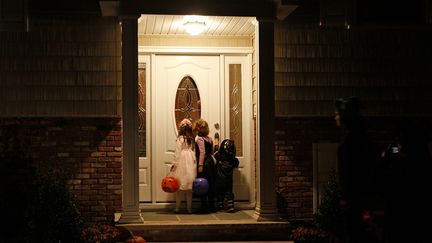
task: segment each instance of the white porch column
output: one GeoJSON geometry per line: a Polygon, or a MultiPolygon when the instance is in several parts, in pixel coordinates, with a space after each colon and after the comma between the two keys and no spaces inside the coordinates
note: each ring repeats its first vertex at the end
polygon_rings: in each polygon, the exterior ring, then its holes
{"type": "Polygon", "coordinates": [[[258,219],[262,221],[269,220],[277,220],[281,218],[278,215],[276,199],[274,169],[275,159],[274,149],[275,135],[275,123],[274,78],[274,25],[272,21],[259,21],[258,50],[259,63],[258,78],[259,76],[258,87],[258,100],[257,104],[258,108],[257,127],[257,201],[255,212],[258,219]]]}
{"type": "Polygon", "coordinates": [[[121,18],[122,46],[122,103],[123,155],[123,188],[122,211],[119,223],[141,223],[143,220],[140,214],[139,203],[139,175],[138,170],[139,166],[138,153],[138,121],[137,116],[138,94],[138,47],[137,18],[140,16],[127,16],[121,18]]]}

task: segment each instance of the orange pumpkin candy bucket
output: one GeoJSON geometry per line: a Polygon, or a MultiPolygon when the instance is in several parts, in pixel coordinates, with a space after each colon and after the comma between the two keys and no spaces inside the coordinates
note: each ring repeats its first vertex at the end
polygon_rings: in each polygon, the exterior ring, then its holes
{"type": "Polygon", "coordinates": [[[146,240],[140,236],[133,236],[131,237],[124,242],[126,243],[146,243],[146,240]]]}
{"type": "Polygon", "coordinates": [[[171,176],[167,176],[162,179],[161,186],[163,191],[169,193],[175,193],[179,188],[179,184],[177,180],[173,177],[171,176]]]}

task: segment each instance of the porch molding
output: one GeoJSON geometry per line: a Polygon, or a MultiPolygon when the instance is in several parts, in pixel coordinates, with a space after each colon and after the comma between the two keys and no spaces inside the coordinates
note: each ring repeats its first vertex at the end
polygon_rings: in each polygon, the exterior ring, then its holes
{"type": "Polygon", "coordinates": [[[119,11],[120,1],[99,1],[99,3],[101,11],[102,16],[117,16],[119,15],[119,11]]]}
{"type": "Polygon", "coordinates": [[[145,1],[139,0],[130,0],[128,1],[120,1],[120,12],[123,14],[155,14],[178,15],[188,15],[192,14],[197,15],[207,15],[240,16],[259,16],[267,18],[273,18],[276,14],[276,4],[270,0],[192,0],[178,0],[174,1],[170,0],[145,1]]]}
{"type": "Polygon", "coordinates": [[[156,53],[161,54],[159,53],[168,54],[216,54],[220,55],[227,54],[253,54],[253,47],[192,47],[194,46],[188,47],[179,47],[165,46],[167,47],[161,46],[141,46],[137,48],[139,54],[151,54],[156,53]]]}
{"type": "Polygon", "coordinates": [[[295,10],[299,5],[300,0],[273,0],[274,3],[275,1],[276,7],[276,16],[278,20],[283,20],[295,10]]]}
{"type": "Polygon", "coordinates": [[[136,14],[140,13],[153,14],[189,14],[191,13],[204,15],[218,15],[233,16],[257,16],[271,18],[275,15],[278,20],[283,20],[295,10],[299,5],[299,0],[273,0],[250,2],[243,1],[234,2],[231,0],[208,1],[203,4],[203,0],[177,0],[175,5],[168,0],[148,1],[133,1],[121,2],[122,6],[120,8],[120,0],[113,1],[99,1],[102,16],[118,16],[121,8],[122,14],[136,14]]]}
{"type": "Polygon", "coordinates": [[[274,118],[275,111],[274,96],[275,91],[274,84],[274,51],[264,51],[260,52],[260,50],[274,50],[274,23],[271,21],[260,21],[258,18],[258,37],[256,41],[258,42],[257,54],[258,58],[258,77],[257,108],[258,112],[257,121],[257,179],[257,203],[255,213],[258,221],[279,220],[280,218],[278,214],[275,186],[274,167],[275,163],[274,156],[275,129],[274,118]]]}
{"type": "Polygon", "coordinates": [[[128,16],[120,17],[122,32],[122,116],[123,122],[122,126],[123,132],[123,187],[122,210],[119,223],[142,223],[143,219],[140,214],[139,203],[139,189],[138,185],[139,181],[138,139],[138,121],[136,118],[136,109],[138,102],[138,47],[137,20],[139,15],[134,16],[128,16]]]}

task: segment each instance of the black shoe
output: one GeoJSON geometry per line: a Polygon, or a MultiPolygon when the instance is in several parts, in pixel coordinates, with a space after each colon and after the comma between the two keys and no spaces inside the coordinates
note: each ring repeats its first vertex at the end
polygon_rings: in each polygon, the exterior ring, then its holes
{"type": "Polygon", "coordinates": [[[198,214],[208,214],[209,212],[210,211],[206,208],[200,208],[195,212],[198,214]]]}
{"type": "Polygon", "coordinates": [[[234,213],[236,210],[235,211],[234,207],[228,207],[226,210],[226,212],[230,213],[234,213]]]}
{"type": "Polygon", "coordinates": [[[217,203],[216,208],[215,207],[216,211],[220,211],[224,209],[224,207],[223,203],[217,203]]]}

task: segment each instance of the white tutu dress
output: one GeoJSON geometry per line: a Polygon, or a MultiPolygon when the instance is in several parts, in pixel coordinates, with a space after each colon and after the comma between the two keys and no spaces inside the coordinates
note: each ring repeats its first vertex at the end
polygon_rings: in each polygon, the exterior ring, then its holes
{"type": "Polygon", "coordinates": [[[176,148],[174,156],[173,165],[174,167],[171,175],[178,181],[180,190],[192,190],[193,181],[196,177],[197,172],[196,171],[196,160],[194,151],[192,149],[192,145],[189,145],[184,137],[185,136],[179,136],[176,141],[176,148]]]}

